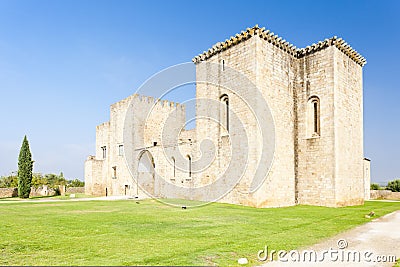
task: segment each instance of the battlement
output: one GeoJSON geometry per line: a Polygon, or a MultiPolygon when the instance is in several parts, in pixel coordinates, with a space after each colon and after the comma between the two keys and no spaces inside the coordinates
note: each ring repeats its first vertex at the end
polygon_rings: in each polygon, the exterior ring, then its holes
{"type": "Polygon", "coordinates": [[[164,100],[156,98],[150,96],[146,96],[137,94],[134,94],[122,100],[111,105],[111,108],[116,108],[119,106],[124,105],[133,101],[151,106],[154,106],[154,108],[159,108],[157,107],[163,108],[167,108],[170,110],[176,109],[181,110],[185,110],[185,105],[184,105],[180,103],[167,100],[164,100]]]}
{"type": "Polygon", "coordinates": [[[264,40],[272,44],[296,58],[300,58],[318,51],[333,45],[337,47],[341,51],[358,64],[363,67],[366,63],[366,59],[363,57],[341,38],[333,37],[313,44],[304,48],[296,48],[296,47],[272,32],[264,28],[260,28],[256,24],[253,28],[248,28],[240,33],[230,37],[230,39],[226,39],[225,42],[218,42],[208,50],[194,57],[192,60],[195,64],[208,59],[213,56],[254,36],[258,36],[264,40]]]}
{"type": "Polygon", "coordinates": [[[110,106],[110,114],[111,120],[103,123],[96,126],[96,131],[102,131],[110,128],[110,124],[114,117],[114,114],[118,114],[122,112],[126,112],[128,108],[129,104],[133,102],[133,107],[136,107],[140,112],[144,109],[151,109],[158,113],[169,113],[174,111],[183,112],[184,114],[186,106],[179,103],[166,100],[163,100],[149,96],[145,96],[137,94],[134,94],[129,96],[122,100],[115,103],[110,106]]]}
{"type": "Polygon", "coordinates": [[[97,129],[106,128],[104,127],[109,127],[110,126],[110,122],[108,121],[103,123],[102,123],[96,126],[97,129]]]}
{"type": "Polygon", "coordinates": [[[92,161],[96,160],[96,156],[92,155],[89,155],[86,160],[87,161],[92,161]]]}
{"type": "Polygon", "coordinates": [[[314,43],[310,46],[304,47],[306,48],[298,49],[297,52],[296,57],[299,58],[303,57],[307,55],[328,47],[331,46],[335,46],[341,51],[354,61],[361,66],[363,66],[367,63],[365,58],[362,56],[346,42],[341,38],[334,36],[334,37],[321,41],[316,44],[314,43]]]}

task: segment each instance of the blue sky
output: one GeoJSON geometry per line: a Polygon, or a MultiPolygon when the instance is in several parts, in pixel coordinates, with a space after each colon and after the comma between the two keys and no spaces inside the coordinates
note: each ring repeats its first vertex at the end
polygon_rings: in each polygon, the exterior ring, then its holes
{"type": "Polygon", "coordinates": [[[400,114],[400,92],[398,84],[400,56],[398,50],[400,39],[400,1],[133,1],[36,1],[0,0],[0,87],[1,97],[0,112],[1,116],[0,145],[0,175],[6,175],[17,169],[18,152],[24,135],[28,135],[35,163],[35,172],[58,173],[62,170],[67,178],[83,178],[83,163],[86,157],[95,151],[95,126],[109,119],[109,105],[131,95],[151,75],[169,66],[188,61],[218,41],[222,41],[246,28],[258,24],[271,30],[299,48],[335,35],[343,38],[365,57],[368,62],[364,69],[364,110],[365,156],[372,159],[372,181],[382,183],[400,176],[399,152],[400,114]]]}

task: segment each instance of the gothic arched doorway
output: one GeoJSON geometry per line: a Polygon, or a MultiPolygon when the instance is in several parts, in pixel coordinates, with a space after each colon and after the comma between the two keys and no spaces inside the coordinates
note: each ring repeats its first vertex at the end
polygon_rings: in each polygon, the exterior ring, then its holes
{"type": "Polygon", "coordinates": [[[148,150],[145,150],[140,153],[138,162],[137,175],[138,183],[147,194],[154,197],[155,195],[155,172],[154,167],[155,169],[154,159],[152,155],[148,150]]]}

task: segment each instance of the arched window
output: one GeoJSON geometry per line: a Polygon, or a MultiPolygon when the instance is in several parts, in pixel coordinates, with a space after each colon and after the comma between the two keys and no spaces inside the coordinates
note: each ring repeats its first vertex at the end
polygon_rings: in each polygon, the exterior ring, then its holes
{"type": "Polygon", "coordinates": [[[307,110],[308,108],[307,115],[307,121],[308,119],[307,128],[308,136],[311,137],[315,137],[320,136],[320,101],[318,97],[317,96],[313,96],[309,98],[308,105],[307,110]]]}
{"type": "Polygon", "coordinates": [[[314,125],[314,133],[319,133],[318,124],[319,126],[318,110],[318,103],[317,101],[313,101],[313,105],[314,125]]]}
{"type": "Polygon", "coordinates": [[[220,100],[222,103],[220,115],[220,121],[225,128],[229,133],[229,99],[228,95],[225,94],[220,97],[220,100]]]}
{"type": "Polygon", "coordinates": [[[187,155],[188,161],[188,169],[189,177],[193,176],[192,175],[192,160],[190,156],[191,155],[187,155]]]}
{"type": "Polygon", "coordinates": [[[225,69],[225,61],[223,58],[221,61],[221,70],[224,71],[225,69]]]}
{"type": "Polygon", "coordinates": [[[176,161],[174,157],[172,157],[173,169],[173,176],[175,179],[176,175],[176,161]]]}

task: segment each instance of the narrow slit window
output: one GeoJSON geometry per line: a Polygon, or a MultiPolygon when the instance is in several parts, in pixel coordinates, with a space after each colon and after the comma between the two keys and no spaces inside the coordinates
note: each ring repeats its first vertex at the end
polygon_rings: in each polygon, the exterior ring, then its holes
{"type": "Polygon", "coordinates": [[[229,132],[229,99],[228,95],[225,94],[220,97],[220,100],[222,103],[220,115],[220,121],[225,129],[229,132]]]}
{"type": "Polygon", "coordinates": [[[173,176],[175,179],[176,175],[176,161],[174,157],[172,157],[173,169],[173,176]]]}
{"type": "Polygon", "coordinates": [[[314,113],[314,133],[318,133],[318,105],[317,101],[314,101],[313,105],[314,113]]]}
{"type": "Polygon", "coordinates": [[[307,135],[310,137],[316,137],[320,136],[320,101],[318,97],[314,96],[309,99],[308,105],[308,109],[307,114],[308,112],[307,119],[308,123],[307,128],[307,135]]]}
{"type": "Polygon", "coordinates": [[[120,145],[119,144],[118,149],[119,156],[123,156],[124,155],[123,146],[124,145],[120,145]]]}
{"type": "Polygon", "coordinates": [[[192,160],[190,156],[188,155],[187,154],[188,162],[188,171],[189,177],[192,177],[192,160]]]}
{"type": "Polygon", "coordinates": [[[101,147],[102,151],[102,158],[105,159],[107,155],[107,151],[106,146],[103,146],[101,147]]]}

